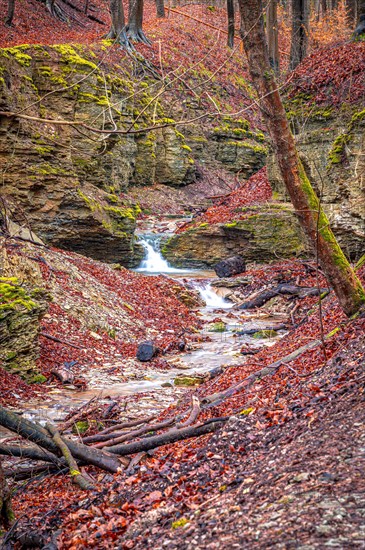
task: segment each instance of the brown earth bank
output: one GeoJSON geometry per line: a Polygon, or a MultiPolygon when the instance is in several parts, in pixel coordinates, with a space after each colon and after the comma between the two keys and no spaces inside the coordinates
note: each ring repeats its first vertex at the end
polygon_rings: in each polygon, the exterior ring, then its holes
{"type": "MultiPolygon", "coordinates": [[[[174,418],[184,412],[188,414],[192,394],[200,400],[202,410],[199,421],[222,417],[228,420],[216,434],[161,447],[144,455],[140,463],[127,473],[101,475],[89,467],[88,472],[96,479],[94,492],[81,496],[63,476],[34,481],[24,488],[18,487],[14,500],[15,510],[20,519],[14,531],[14,540],[26,531],[38,535],[43,544],[53,536],[56,546],[62,548],[163,548],[280,547],[284,548],[361,547],[363,540],[361,517],[363,506],[362,452],[364,432],[363,404],[364,394],[364,313],[352,320],[345,320],[331,292],[323,301],[320,317],[317,297],[308,297],[298,302],[295,313],[296,327],[274,345],[244,358],[241,366],[228,368],[217,378],[182,396],[180,404],[171,406],[161,415],[161,419],[174,418]],[[309,344],[319,338],[318,342],[289,361],[288,356],[301,346],[309,344]],[[319,340],[322,330],[325,336],[323,349],[319,340]],[[232,389],[224,397],[220,393],[232,389]]],[[[312,286],[316,278],[315,268],[307,263],[290,261],[249,272],[239,286],[241,299],[281,281],[295,280],[304,286],[312,286]]],[[[293,301],[281,296],[281,311],[293,309],[293,301]]],[[[277,300],[267,304],[271,315],[279,306],[277,300]]]]}

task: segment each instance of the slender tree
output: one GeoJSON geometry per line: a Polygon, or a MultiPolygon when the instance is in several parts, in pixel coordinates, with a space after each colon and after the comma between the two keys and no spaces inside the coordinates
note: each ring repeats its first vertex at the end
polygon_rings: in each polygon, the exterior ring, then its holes
{"type": "Polygon", "coordinates": [[[271,67],[273,68],[276,75],[280,74],[279,73],[279,56],[278,33],[278,21],[277,14],[278,0],[270,0],[267,6],[266,13],[266,20],[267,38],[269,54],[269,59],[271,67]]]}
{"type": "Polygon", "coordinates": [[[235,17],[234,0],[227,0],[227,5],[228,27],[228,36],[227,43],[228,47],[233,48],[234,44],[235,22],[235,17]]]}
{"type": "Polygon", "coordinates": [[[290,62],[290,69],[292,70],[303,60],[306,55],[308,45],[309,31],[310,1],[308,0],[292,0],[291,7],[292,5],[292,28],[291,39],[290,62]]]}
{"type": "Polygon", "coordinates": [[[8,0],[8,7],[7,14],[5,20],[5,26],[10,27],[12,26],[13,19],[14,15],[15,5],[15,0],[8,0]]]}
{"type": "Polygon", "coordinates": [[[128,24],[126,30],[128,38],[132,41],[144,43],[150,45],[151,43],[144,33],[142,29],[143,23],[143,10],[144,4],[143,0],[129,0],[129,13],[128,24]]]}
{"type": "Polygon", "coordinates": [[[111,26],[110,30],[107,37],[118,41],[121,45],[128,49],[130,48],[129,40],[128,40],[126,32],[125,23],[124,7],[123,6],[122,0],[110,0],[111,26]]]}
{"type": "Polygon", "coordinates": [[[166,14],[165,13],[165,9],[164,0],[156,0],[156,14],[158,18],[165,18],[166,14]]]}
{"type": "Polygon", "coordinates": [[[359,37],[364,35],[365,33],[365,0],[359,0],[358,5],[358,23],[356,28],[354,32],[354,37],[359,37]]]}
{"type": "Polygon", "coordinates": [[[238,0],[241,15],[242,27],[242,37],[248,60],[251,77],[259,98],[261,110],[269,131],[282,177],[300,222],[309,240],[316,252],[322,267],[330,284],[335,292],[340,304],[346,315],[350,316],[358,311],[365,302],[365,292],[360,282],[338,244],[329,226],[329,222],[311,185],[300,160],[279,93],[273,70],[270,66],[263,22],[263,11],[262,0],[238,0]]]}

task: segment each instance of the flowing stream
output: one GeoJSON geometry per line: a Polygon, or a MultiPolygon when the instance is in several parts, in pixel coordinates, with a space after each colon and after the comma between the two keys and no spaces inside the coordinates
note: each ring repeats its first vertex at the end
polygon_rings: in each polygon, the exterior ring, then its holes
{"type": "Polygon", "coordinates": [[[127,414],[137,414],[141,412],[155,413],[171,404],[186,388],[174,386],[174,379],[179,375],[189,375],[205,373],[217,367],[224,367],[242,364],[245,359],[239,351],[244,343],[260,346],[273,344],[275,339],[258,341],[248,336],[238,337],[236,333],[244,328],[254,328],[258,330],[268,324],[268,320],[262,320],[236,309],[231,309],[234,304],[216,293],[210,282],[215,276],[215,272],[173,268],[161,255],[160,248],[161,235],[140,235],[140,241],[147,253],[137,271],[149,275],[166,274],[172,278],[177,278],[189,287],[198,291],[205,304],[198,313],[206,323],[202,336],[209,336],[208,341],[202,341],[192,349],[183,353],[165,356],[172,368],[166,371],[157,371],[146,362],[136,375],[136,369],[123,365],[123,375],[129,379],[125,382],[120,382],[117,377],[111,377],[103,373],[103,367],[89,373],[88,390],[82,391],[68,388],[56,389],[47,396],[47,401],[40,404],[30,404],[26,414],[28,418],[40,420],[63,418],[71,408],[81,405],[97,394],[110,400],[115,396],[125,396],[130,399],[127,414]],[[211,330],[210,325],[218,316],[224,324],[224,332],[211,330]],[[138,399],[134,399],[138,393],[138,399]]]}

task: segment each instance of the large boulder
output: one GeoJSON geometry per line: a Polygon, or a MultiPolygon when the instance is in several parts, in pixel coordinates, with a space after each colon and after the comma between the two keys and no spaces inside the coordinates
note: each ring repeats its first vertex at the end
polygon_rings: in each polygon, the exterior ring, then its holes
{"type": "Polygon", "coordinates": [[[212,267],[221,261],[234,256],[239,256],[246,262],[254,262],[263,263],[293,257],[300,257],[309,255],[309,247],[291,205],[271,203],[260,207],[246,207],[242,209],[243,219],[233,221],[229,223],[211,225],[204,223],[197,227],[175,235],[166,242],[162,248],[162,253],[171,265],[182,267],[188,266],[201,268],[212,267]]]}
{"type": "Polygon", "coordinates": [[[246,268],[245,261],[241,256],[234,256],[223,260],[214,266],[214,269],[218,277],[221,278],[230,277],[234,275],[239,274],[244,272],[246,268]]]}

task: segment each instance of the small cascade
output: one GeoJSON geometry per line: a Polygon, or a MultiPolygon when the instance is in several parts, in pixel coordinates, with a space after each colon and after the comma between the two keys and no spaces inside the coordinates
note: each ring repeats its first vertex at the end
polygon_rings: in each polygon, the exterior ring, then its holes
{"type": "Polygon", "coordinates": [[[151,273],[179,273],[186,272],[186,270],[182,270],[177,268],[171,267],[163,257],[160,251],[160,245],[161,235],[145,235],[140,237],[140,242],[147,252],[139,267],[135,271],[151,273]]]}
{"type": "Polygon", "coordinates": [[[211,284],[198,282],[194,287],[199,291],[200,295],[205,302],[207,307],[219,309],[225,309],[233,307],[233,303],[220,296],[212,289],[211,284]]]}

